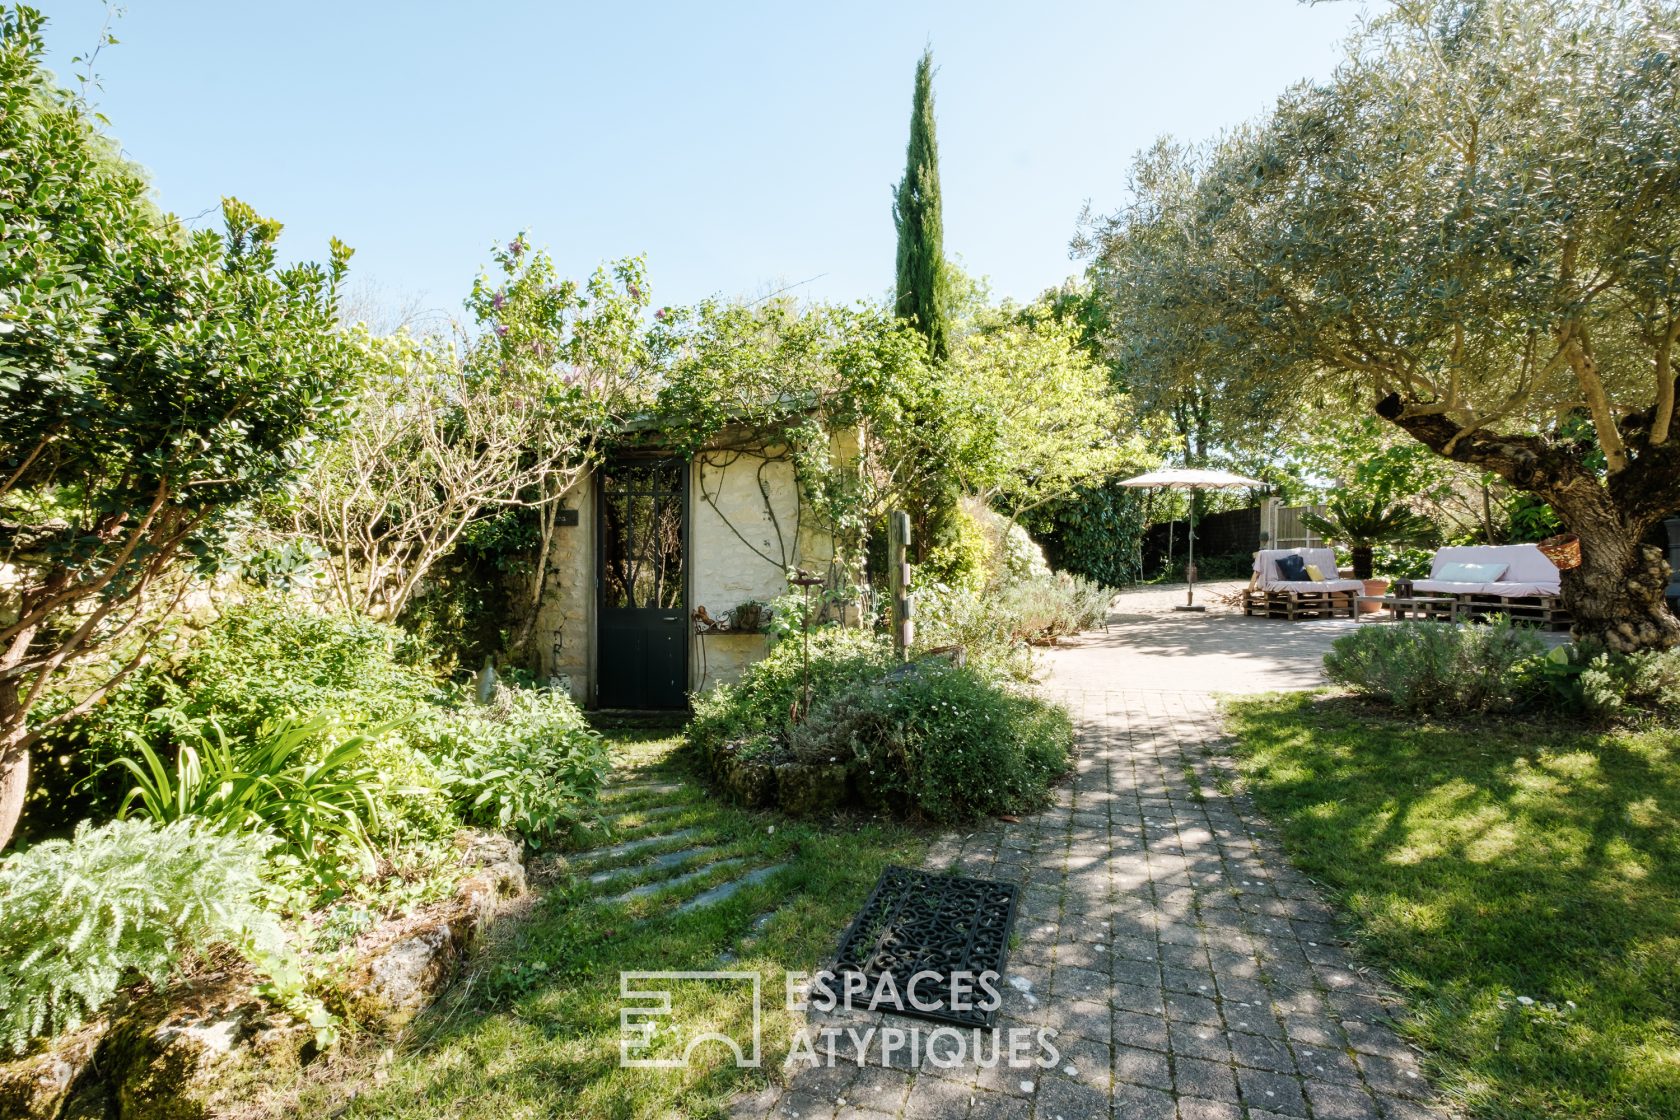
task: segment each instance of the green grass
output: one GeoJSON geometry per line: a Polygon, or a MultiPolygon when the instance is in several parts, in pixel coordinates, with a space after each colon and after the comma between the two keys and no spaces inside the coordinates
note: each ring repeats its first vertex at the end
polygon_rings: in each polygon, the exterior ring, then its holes
{"type": "Polygon", "coordinates": [[[1360,956],[1382,968],[1408,997],[1410,1036],[1429,1051],[1443,1086],[1484,1117],[1675,1118],[1680,1110],[1680,731],[1600,732],[1545,727],[1533,719],[1454,726],[1403,721],[1347,699],[1294,696],[1234,702],[1227,709],[1248,785],[1261,811],[1279,828],[1297,866],[1331,888],[1350,923],[1360,956]]]}
{"type": "MultiPolygon", "coordinates": [[[[616,794],[606,812],[630,813],[659,804],[679,804],[681,811],[642,823],[635,815],[621,822],[612,840],[693,827],[699,834],[670,848],[713,843],[755,865],[789,861],[783,874],[706,909],[674,915],[678,897],[653,895],[624,904],[603,904],[564,858],[527,914],[499,922],[466,979],[412,1027],[391,1055],[377,1039],[353,1045],[265,1106],[271,1111],[302,1115],[518,1120],[541,1117],[720,1117],[733,1094],[778,1075],[792,1035],[784,998],[785,973],[819,968],[886,863],[919,862],[926,845],[918,834],[902,827],[872,823],[820,827],[726,806],[694,781],[675,794],[616,794]],[[764,975],[764,1063],[761,1070],[738,1070],[719,1044],[697,1048],[688,1069],[619,1069],[620,970],[761,970],[764,975]]],[[[678,1022],[737,1032],[749,1022],[751,1000],[746,988],[697,984],[677,991],[678,1022]]],[[[614,746],[619,785],[631,775],[665,781],[682,777],[673,740],[625,736],[614,746]]],[[[612,893],[646,879],[645,874],[613,883],[612,893]]],[[[654,849],[617,861],[633,865],[654,849]]]]}

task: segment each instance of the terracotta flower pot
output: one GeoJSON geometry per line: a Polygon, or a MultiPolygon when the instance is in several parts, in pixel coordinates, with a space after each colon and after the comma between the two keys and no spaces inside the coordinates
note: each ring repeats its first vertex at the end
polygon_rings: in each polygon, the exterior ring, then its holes
{"type": "Polygon", "coordinates": [[[1384,579],[1367,579],[1363,581],[1366,597],[1360,600],[1359,609],[1360,613],[1376,613],[1382,609],[1380,603],[1375,601],[1387,593],[1389,586],[1389,581],[1384,579]]]}

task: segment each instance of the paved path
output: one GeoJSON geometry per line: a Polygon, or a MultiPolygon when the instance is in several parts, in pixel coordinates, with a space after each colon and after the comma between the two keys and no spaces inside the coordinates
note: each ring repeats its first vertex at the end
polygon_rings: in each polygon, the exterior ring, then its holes
{"type": "MultiPolygon", "coordinates": [[[[1415,1118],[1433,1116],[1414,1055],[1387,1026],[1395,1004],[1353,966],[1311,884],[1289,866],[1256,813],[1232,788],[1233,767],[1222,749],[1211,693],[1314,686],[1321,654],[1335,635],[1358,623],[1283,623],[1214,612],[1204,617],[1159,613],[1175,597],[1169,590],[1122,597],[1109,630],[1049,655],[1047,688],[1074,713],[1081,747],[1076,776],[1051,809],[1015,824],[995,822],[936,843],[928,864],[956,872],[1019,881],[1026,887],[998,1028],[1053,1026],[1063,1057],[1055,1072],[958,1067],[884,1068],[873,1062],[796,1071],[787,1085],[736,1102],[735,1116],[864,1120],[916,1117],[1027,1120],[1225,1120],[1415,1118]]],[[[929,1024],[882,1014],[810,1017],[819,1025],[922,1027],[929,1024]]]]}

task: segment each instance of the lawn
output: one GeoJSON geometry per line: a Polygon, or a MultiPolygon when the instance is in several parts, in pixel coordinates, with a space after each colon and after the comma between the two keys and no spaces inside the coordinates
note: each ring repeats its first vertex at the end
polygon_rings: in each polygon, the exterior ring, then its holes
{"type": "MultiPolygon", "coordinates": [[[[674,908],[709,882],[700,879],[688,889],[613,904],[581,872],[597,867],[580,856],[563,857],[527,913],[501,922],[466,978],[392,1047],[367,1039],[313,1068],[301,1084],[274,1088],[256,1110],[272,1114],[513,1120],[558,1117],[720,1117],[733,1094],[778,1075],[792,1036],[783,998],[785,973],[819,968],[886,863],[920,862],[926,843],[911,829],[869,822],[821,827],[729,807],[685,777],[675,740],[624,735],[615,746],[616,778],[605,812],[622,815],[611,841],[682,831],[690,838],[671,845],[709,843],[750,864],[787,863],[780,875],[711,906],[679,915],[674,908]],[[737,1070],[721,1045],[698,1047],[688,1069],[619,1069],[620,970],[762,970],[764,977],[764,1062],[761,1070],[737,1070]],[[647,783],[684,783],[675,791],[645,788],[647,783]]],[[[677,1019],[735,1033],[750,1021],[751,998],[745,987],[693,983],[676,991],[677,1019]]],[[[650,873],[631,872],[610,890],[649,880],[650,873]]],[[[646,851],[617,862],[643,867],[646,851]]]]}
{"type": "Polygon", "coordinates": [[[1405,721],[1346,698],[1299,695],[1233,702],[1227,711],[1248,786],[1261,811],[1280,829],[1294,861],[1335,895],[1362,958],[1378,966],[1406,994],[1411,1013],[1405,1030],[1432,1055],[1435,1076],[1476,1115],[1490,1117],[1674,1118],[1680,1115],[1680,731],[1596,732],[1523,719],[1458,726],[1405,721]]]}

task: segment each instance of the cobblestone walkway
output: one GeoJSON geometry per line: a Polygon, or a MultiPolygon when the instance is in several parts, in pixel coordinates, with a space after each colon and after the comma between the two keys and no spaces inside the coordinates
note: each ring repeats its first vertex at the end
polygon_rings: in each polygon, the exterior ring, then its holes
{"type": "MultiPolygon", "coordinates": [[[[998,1028],[1052,1026],[1063,1058],[1055,1071],[959,1067],[881,1068],[877,1046],[865,1063],[795,1071],[787,1086],[737,1101],[734,1115],[805,1120],[912,1118],[1040,1120],[1224,1120],[1414,1118],[1436,1116],[1413,1052],[1388,1026],[1397,1007],[1374,982],[1354,968],[1311,884],[1291,868],[1251,806],[1232,790],[1233,766],[1220,747],[1214,704],[1204,692],[1103,691],[1086,664],[1058,664],[1049,683],[1076,719],[1081,750],[1076,777],[1052,809],[1014,824],[999,822],[940,841],[929,856],[930,867],[1021,882],[1025,889],[998,1028]]],[[[811,1025],[931,1027],[892,1015],[811,1017],[811,1025]]]]}

